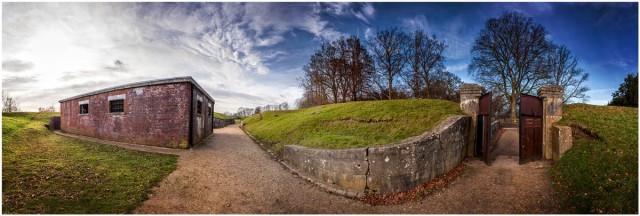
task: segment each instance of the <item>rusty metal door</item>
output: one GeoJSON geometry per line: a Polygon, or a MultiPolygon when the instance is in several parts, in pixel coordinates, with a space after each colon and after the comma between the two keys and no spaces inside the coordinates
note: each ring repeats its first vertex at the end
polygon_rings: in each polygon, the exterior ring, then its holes
{"type": "Polygon", "coordinates": [[[491,134],[490,130],[491,120],[491,105],[492,93],[490,92],[481,96],[479,100],[479,109],[477,117],[477,127],[476,150],[476,156],[482,155],[483,159],[485,163],[489,164],[489,155],[490,149],[489,149],[491,138],[490,139],[491,134]]]}
{"type": "Polygon", "coordinates": [[[542,157],[542,139],[543,125],[542,101],[539,97],[523,94],[520,96],[520,113],[519,136],[520,147],[519,154],[519,163],[522,164],[541,159],[542,157]]]}

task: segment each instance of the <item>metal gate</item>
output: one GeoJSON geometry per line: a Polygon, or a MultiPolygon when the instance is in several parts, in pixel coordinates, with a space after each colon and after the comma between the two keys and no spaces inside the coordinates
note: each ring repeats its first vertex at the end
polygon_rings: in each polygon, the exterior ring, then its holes
{"type": "Polygon", "coordinates": [[[541,159],[542,157],[542,141],[543,123],[542,119],[543,115],[542,110],[542,101],[539,97],[523,94],[520,96],[520,113],[519,136],[519,145],[520,149],[519,154],[519,163],[522,164],[541,159]]]}
{"type": "Polygon", "coordinates": [[[477,116],[477,128],[476,148],[475,156],[482,156],[485,163],[489,164],[489,147],[491,139],[490,140],[491,133],[490,129],[491,121],[491,105],[492,93],[491,92],[481,95],[479,101],[479,110],[477,116]]]}

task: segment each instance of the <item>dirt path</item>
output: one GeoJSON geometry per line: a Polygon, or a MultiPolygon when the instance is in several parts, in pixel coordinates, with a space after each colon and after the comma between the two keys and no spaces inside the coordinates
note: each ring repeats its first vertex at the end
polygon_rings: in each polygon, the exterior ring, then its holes
{"type": "MultiPolygon", "coordinates": [[[[486,166],[483,162],[476,160],[466,160],[469,168],[461,177],[449,185],[445,190],[436,192],[420,201],[390,206],[373,206],[340,196],[328,193],[292,174],[249,139],[235,124],[222,129],[216,129],[214,137],[201,147],[191,150],[181,152],[177,170],[164,179],[145,202],[133,213],[206,213],[327,213],[501,213],[555,213],[555,202],[551,196],[552,190],[547,176],[548,162],[535,162],[521,166],[517,166],[517,160],[499,156],[492,166],[486,166]]],[[[512,136],[505,132],[502,136],[512,136]]]]}

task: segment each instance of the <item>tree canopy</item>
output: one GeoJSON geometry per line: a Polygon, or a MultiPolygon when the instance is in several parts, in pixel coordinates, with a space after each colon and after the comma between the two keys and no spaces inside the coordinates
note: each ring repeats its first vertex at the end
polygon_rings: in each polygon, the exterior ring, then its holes
{"type": "Polygon", "coordinates": [[[611,106],[619,106],[638,107],[638,74],[629,74],[625,79],[623,83],[619,86],[618,90],[612,93],[612,99],[608,105],[611,106]]]}

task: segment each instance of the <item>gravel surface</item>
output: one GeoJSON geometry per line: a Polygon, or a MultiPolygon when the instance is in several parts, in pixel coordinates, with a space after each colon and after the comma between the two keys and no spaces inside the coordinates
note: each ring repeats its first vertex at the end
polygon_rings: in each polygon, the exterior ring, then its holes
{"type": "MultiPolygon", "coordinates": [[[[550,162],[544,161],[533,162],[522,166],[517,165],[517,156],[497,156],[491,167],[476,159],[469,159],[465,161],[469,167],[465,173],[443,190],[434,193],[419,201],[389,206],[373,206],[347,198],[329,193],[293,174],[279,163],[271,159],[269,155],[253,142],[235,124],[221,129],[216,129],[213,137],[203,145],[194,149],[179,152],[178,168],[161,182],[153,191],[149,198],[134,213],[152,214],[159,213],[167,214],[180,213],[184,214],[203,213],[251,213],[255,214],[268,213],[321,213],[325,214],[340,213],[447,213],[557,213],[557,202],[554,198],[548,174],[550,162]]],[[[513,136],[512,130],[507,130],[502,136],[506,137],[513,136]]],[[[517,129],[515,135],[517,139],[517,129]]]]}

